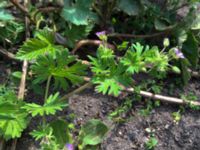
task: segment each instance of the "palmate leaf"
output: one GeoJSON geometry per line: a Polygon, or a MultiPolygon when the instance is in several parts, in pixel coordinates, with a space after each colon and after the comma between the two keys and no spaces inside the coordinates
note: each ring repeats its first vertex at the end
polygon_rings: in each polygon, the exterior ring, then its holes
{"type": "Polygon", "coordinates": [[[148,48],[147,46],[144,50],[144,46],[143,46],[139,43],[135,43],[137,44],[133,44],[129,50],[127,51],[125,55],[120,61],[126,68],[127,66],[127,70],[126,71],[131,74],[137,73],[143,69],[144,69],[145,65],[144,61],[143,52],[147,50],[148,48]]]}
{"type": "Polygon", "coordinates": [[[36,130],[33,130],[30,134],[35,140],[39,140],[48,136],[48,137],[52,137],[53,131],[52,127],[48,126],[50,125],[46,125],[44,126],[38,126],[40,127],[36,130]]]}
{"type": "Polygon", "coordinates": [[[93,1],[94,0],[76,0],[76,2],[75,3],[70,5],[70,3],[66,3],[62,11],[62,15],[65,20],[76,25],[88,25],[88,24],[90,20],[94,21],[97,20],[97,15],[90,10],[90,6],[92,5],[93,1]]]}
{"type": "Polygon", "coordinates": [[[26,104],[23,108],[29,112],[33,117],[38,115],[40,116],[49,115],[53,115],[57,112],[55,111],[61,111],[65,106],[66,108],[67,104],[63,102],[59,101],[59,97],[58,99],[59,93],[55,93],[57,94],[52,95],[51,94],[45,102],[43,106],[33,103],[29,104],[26,104]]]}
{"type": "Polygon", "coordinates": [[[104,94],[104,95],[108,93],[110,95],[118,96],[119,95],[121,90],[122,90],[122,88],[117,81],[111,78],[112,79],[107,79],[94,81],[95,84],[99,84],[95,87],[96,91],[97,91],[104,94]]]}
{"type": "Polygon", "coordinates": [[[47,54],[55,55],[56,51],[57,51],[61,48],[58,46],[54,45],[54,33],[47,30],[47,29],[43,29],[45,30],[42,30],[37,33],[35,38],[29,39],[22,45],[18,52],[16,56],[16,58],[23,60],[31,60],[35,59],[39,56],[41,56],[47,54]]]}
{"type": "Polygon", "coordinates": [[[12,104],[7,102],[5,103],[1,103],[0,106],[1,110],[0,113],[0,117],[4,116],[0,120],[0,135],[1,135],[7,140],[20,137],[23,130],[27,127],[28,121],[28,115],[21,107],[23,106],[20,104],[12,104]]]}
{"type": "Polygon", "coordinates": [[[121,63],[117,64],[115,57],[112,50],[107,48],[103,46],[100,46],[98,49],[97,54],[97,58],[96,58],[89,56],[89,58],[91,61],[92,66],[91,67],[94,74],[92,80],[93,83],[96,84],[96,91],[101,93],[106,94],[117,96],[119,95],[121,90],[122,90],[122,86],[128,86],[132,84],[132,75],[126,73],[126,67],[121,63]]]}
{"type": "Polygon", "coordinates": [[[85,73],[86,66],[80,63],[75,61],[75,57],[74,56],[70,56],[67,50],[63,51],[56,54],[56,58],[55,58],[52,56],[42,56],[37,59],[36,63],[31,66],[32,71],[36,74],[36,79],[33,81],[36,83],[40,83],[47,80],[50,76],[54,78],[54,84],[55,88],[62,88],[65,90],[66,90],[70,82],[73,84],[77,84],[83,81],[83,79],[82,77],[85,73]]]}

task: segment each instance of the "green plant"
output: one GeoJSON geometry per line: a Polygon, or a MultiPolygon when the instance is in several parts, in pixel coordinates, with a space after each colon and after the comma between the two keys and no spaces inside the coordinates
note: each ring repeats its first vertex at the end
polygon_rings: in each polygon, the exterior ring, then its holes
{"type": "Polygon", "coordinates": [[[121,117],[122,114],[126,114],[132,107],[132,100],[128,98],[127,98],[123,104],[117,108],[107,116],[113,120],[117,120],[120,121],[118,120],[123,120],[121,117]]]}
{"type": "Polygon", "coordinates": [[[0,88],[0,119],[0,136],[7,140],[21,137],[21,135],[23,131],[27,126],[29,122],[29,119],[28,114],[23,108],[23,106],[26,104],[20,100],[18,100],[13,90],[4,86],[5,85],[1,85],[0,88]]]}
{"type": "Polygon", "coordinates": [[[152,150],[153,149],[157,146],[158,142],[156,138],[155,137],[151,137],[145,144],[145,145],[148,150],[152,150]]]}
{"type": "Polygon", "coordinates": [[[159,51],[158,47],[153,47],[151,48],[148,46],[145,47],[138,43],[134,44],[132,44],[132,46],[127,50],[125,55],[119,59],[114,55],[112,50],[106,47],[106,45],[102,45],[98,48],[97,52],[97,56],[96,58],[89,56],[92,65],[91,69],[94,74],[93,76],[92,83],[97,84],[96,89],[96,90],[104,94],[108,93],[110,95],[118,96],[123,88],[129,86],[133,86],[133,81],[132,77],[134,73],[144,72],[148,72],[150,73],[155,77],[160,78],[161,76],[160,75],[166,74],[167,70],[168,70],[172,67],[174,67],[169,64],[169,56],[172,54],[167,54],[159,51]]]}
{"type": "Polygon", "coordinates": [[[105,136],[105,135],[108,131],[108,127],[103,123],[99,120],[95,119],[94,119],[92,120],[91,120],[84,124],[81,128],[79,135],[79,148],[80,150],[84,149],[88,146],[96,146],[101,143],[103,139],[105,136]]]}

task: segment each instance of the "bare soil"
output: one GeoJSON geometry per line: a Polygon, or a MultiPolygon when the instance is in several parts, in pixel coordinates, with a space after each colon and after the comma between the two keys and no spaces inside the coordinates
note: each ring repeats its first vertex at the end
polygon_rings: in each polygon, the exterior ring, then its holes
{"type": "MultiPolygon", "coordinates": [[[[67,114],[74,113],[75,114],[75,118],[74,122],[78,127],[85,122],[90,119],[95,118],[99,118],[111,128],[105,139],[101,145],[102,150],[145,150],[145,142],[149,139],[149,135],[144,129],[150,128],[154,133],[158,141],[158,144],[155,149],[158,150],[200,150],[200,112],[196,110],[192,110],[188,108],[186,108],[182,115],[181,119],[178,123],[174,122],[172,115],[173,112],[177,112],[179,110],[179,106],[170,104],[165,104],[161,103],[161,106],[153,109],[149,115],[145,117],[140,115],[139,112],[140,108],[144,106],[144,103],[135,103],[132,109],[128,113],[123,116],[126,120],[124,123],[119,123],[115,122],[108,118],[108,114],[115,110],[124,100],[108,96],[104,96],[100,94],[95,93],[94,89],[89,89],[79,94],[72,96],[69,100],[69,108],[61,114],[67,116],[67,114]]],[[[34,119],[31,124],[23,135],[21,139],[18,140],[17,150],[33,150],[38,148],[38,143],[34,142],[32,138],[28,135],[28,131],[31,131],[38,123],[40,119],[34,119]]],[[[188,86],[187,86],[182,90],[186,93],[192,92],[196,94],[200,101],[200,84],[198,80],[191,80],[188,86]]],[[[180,88],[173,92],[175,93],[180,92],[180,88]]]]}

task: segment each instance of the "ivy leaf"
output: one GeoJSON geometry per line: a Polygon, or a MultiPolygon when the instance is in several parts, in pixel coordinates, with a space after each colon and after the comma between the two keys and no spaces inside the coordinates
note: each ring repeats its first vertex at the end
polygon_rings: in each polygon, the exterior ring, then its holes
{"type": "Polygon", "coordinates": [[[183,44],[182,49],[182,53],[183,51],[184,55],[189,61],[192,65],[192,67],[196,67],[198,63],[199,59],[198,43],[198,42],[195,37],[193,33],[191,32],[189,32],[187,38],[187,39],[183,44]]]}
{"type": "Polygon", "coordinates": [[[117,7],[121,10],[128,14],[129,15],[135,16],[139,14],[141,9],[141,7],[138,1],[136,0],[118,0],[117,7]]]}
{"type": "Polygon", "coordinates": [[[37,33],[35,38],[29,39],[24,43],[18,52],[16,56],[16,58],[20,59],[21,60],[31,60],[35,59],[40,56],[43,56],[47,54],[55,55],[55,52],[61,47],[54,45],[54,33],[49,31],[46,29],[42,30],[41,30],[37,33]]]}
{"type": "Polygon", "coordinates": [[[103,123],[100,120],[94,119],[89,121],[81,127],[80,136],[79,134],[79,139],[82,143],[83,146],[90,145],[96,145],[102,142],[103,139],[105,135],[108,131],[108,127],[103,123]]]}
{"type": "Polygon", "coordinates": [[[55,111],[61,111],[65,106],[66,108],[67,104],[63,102],[59,101],[58,97],[59,95],[59,93],[57,93],[53,95],[50,95],[43,106],[33,103],[29,104],[26,104],[23,108],[30,113],[34,117],[38,115],[40,116],[49,115],[53,115],[57,112],[55,111]]]}
{"type": "Polygon", "coordinates": [[[76,0],[76,2],[74,4],[70,5],[68,4],[70,3],[66,3],[62,11],[62,15],[65,20],[70,22],[76,25],[88,25],[89,21],[89,20],[96,21],[97,19],[97,17],[95,13],[93,13],[90,9],[91,4],[92,6],[93,0],[76,0]]]}
{"type": "Polygon", "coordinates": [[[36,63],[31,66],[32,71],[36,74],[36,79],[33,81],[36,83],[40,83],[47,80],[51,75],[54,78],[55,88],[60,88],[60,87],[66,90],[69,84],[69,80],[72,84],[77,84],[83,81],[83,76],[85,73],[86,66],[80,63],[75,61],[76,58],[74,56],[70,56],[68,51],[65,48],[65,50],[56,54],[56,58],[55,58],[52,56],[42,56],[37,59],[36,63]]]}

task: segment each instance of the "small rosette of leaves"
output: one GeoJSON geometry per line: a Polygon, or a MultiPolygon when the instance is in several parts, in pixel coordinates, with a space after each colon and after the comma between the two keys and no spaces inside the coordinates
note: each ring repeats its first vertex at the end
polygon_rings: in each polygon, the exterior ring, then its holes
{"type": "Polygon", "coordinates": [[[83,80],[83,75],[85,75],[85,71],[87,67],[80,62],[77,62],[75,57],[68,54],[70,53],[66,49],[60,52],[57,52],[55,57],[51,56],[52,55],[46,56],[40,56],[36,61],[31,67],[33,74],[35,74],[36,78],[34,81],[34,83],[41,83],[45,81],[50,77],[53,77],[54,79],[54,84],[53,84],[55,88],[61,88],[65,90],[68,88],[70,82],[73,84],[77,84],[82,82],[83,80]]]}

